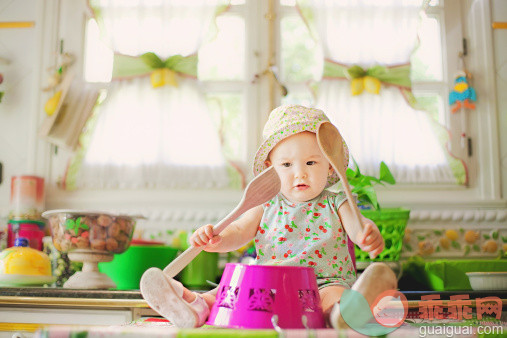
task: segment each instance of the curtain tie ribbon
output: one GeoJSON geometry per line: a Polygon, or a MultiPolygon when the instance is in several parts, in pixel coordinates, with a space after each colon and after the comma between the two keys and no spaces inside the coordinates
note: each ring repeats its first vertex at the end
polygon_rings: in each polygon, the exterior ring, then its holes
{"type": "Polygon", "coordinates": [[[410,72],[410,64],[394,66],[388,66],[376,65],[366,69],[358,65],[346,66],[330,60],[325,60],[324,67],[323,78],[349,79],[350,83],[351,93],[353,96],[362,94],[364,90],[370,93],[378,95],[380,91],[381,84],[392,85],[409,90],[411,89],[410,72]]]}
{"type": "Polygon", "coordinates": [[[153,88],[169,85],[176,87],[178,86],[177,76],[184,76],[197,78],[197,53],[184,57],[180,55],[174,55],[169,57],[163,61],[159,56],[152,52],[148,52],[136,57],[122,54],[115,54],[113,62],[113,79],[127,78],[150,75],[150,80],[153,88]]]}

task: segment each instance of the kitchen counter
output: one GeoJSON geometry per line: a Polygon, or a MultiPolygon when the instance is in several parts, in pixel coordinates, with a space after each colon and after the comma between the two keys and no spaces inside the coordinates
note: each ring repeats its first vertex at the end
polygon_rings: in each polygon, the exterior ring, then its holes
{"type": "Polygon", "coordinates": [[[30,297],[53,298],[64,298],[87,299],[129,300],[142,300],[142,294],[137,290],[95,290],[73,289],[53,287],[2,287],[0,290],[0,297],[30,297]]]}
{"type": "MultiPolygon", "coordinates": [[[[53,332],[58,332],[58,328],[63,326],[72,327],[85,326],[102,334],[108,330],[135,330],[142,326],[146,329],[146,322],[135,324],[133,329],[129,324],[138,322],[158,316],[143,299],[139,290],[85,290],[58,288],[28,287],[30,288],[0,288],[0,332],[0,338],[7,330],[11,336],[13,332],[34,332],[44,327],[53,332]]],[[[503,307],[507,306],[507,290],[500,291],[458,291],[446,292],[424,291],[408,291],[404,292],[409,304],[410,311],[417,315],[422,296],[438,294],[445,304],[451,295],[468,294],[472,302],[472,306],[475,306],[475,299],[494,296],[502,299],[503,307]]],[[[177,331],[164,331],[166,335],[170,332],[176,335],[177,331]]],[[[165,326],[165,330],[173,329],[165,326]]],[[[270,334],[275,331],[271,330],[270,334]]],[[[401,330],[397,333],[401,334],[401,330]]]]}
{"type": "MultiPolygon", "coordinates": [[[[136,308],[149,310],[149,306],[144,300],[139,290],[89,290],[45,287],[2,287],[0,290],[0,306],[5,305],[24,304],[39,305],[49,305],[60,306],[64,305],[76,307],[95,307],[97,306],[111,308],[136,308]]],[[[422,296],[429,295],[440,295],[440,299],[447,300],[453,295],[458,295],[467,294],[473,300],[477,298],[492,297],[498,297],[502,300],[504,305],[507,305],[507,290],[493,291],[475,291],[465,290],[463,291],[402,291],[407,298],[411,308],[419,306],[415,302],[420,301],[422,296]]]]}
{"type": "Polygon", "coordinates": [[[32,287],[22,288],[9,288],[1,287],[0,292],[0,331],[7,331],[11,333],[20,332],[33,332],[45,325],[123,325],[145,317],[157,316],[157,313],[152,310],[144,300],[139,291],[99,290],[80,290],[76,289],[32,287]]]}

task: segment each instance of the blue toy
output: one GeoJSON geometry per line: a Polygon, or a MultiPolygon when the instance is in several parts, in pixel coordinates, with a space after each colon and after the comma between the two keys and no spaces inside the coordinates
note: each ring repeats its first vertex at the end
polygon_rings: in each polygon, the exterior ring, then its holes
{"type": "Polygon", "coordinates": [[[468,83],[466,74],[463,72],[461,72],[455,77],[453,90],[449,94],[449,103],[451,107],[453,113],[455,113],[461,108],[475,109],[475,105],[476,104],[472,103],[476,101],[476,93],[475,89],[471,87],[468,83]]]}

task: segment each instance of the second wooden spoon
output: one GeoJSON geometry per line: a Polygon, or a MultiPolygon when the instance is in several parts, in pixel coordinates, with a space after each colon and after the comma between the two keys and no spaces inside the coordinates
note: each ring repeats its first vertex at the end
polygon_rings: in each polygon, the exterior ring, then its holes
{"type": "Polygon", "coordinates": [[[359,210],[352,195],[348,181],[346,177],[346,170],[343,143],[343,139],[337,128],[331,122],[324,122],[320,124],[317,133],[317,139],[320,149],[331,164],[338,175],[341,181],[346,194],[349,205],[354,215],[355,221],[357,222],[356,229],[364,230],[363,227],[359,210]]]}

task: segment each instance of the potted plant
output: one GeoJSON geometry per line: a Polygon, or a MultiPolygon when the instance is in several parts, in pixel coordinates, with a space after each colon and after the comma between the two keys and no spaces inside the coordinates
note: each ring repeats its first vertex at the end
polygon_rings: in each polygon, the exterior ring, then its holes
{"type": "MultiPolygon", "coordinates": [[[[358,206],[362,214],[376,223],[385,241],[385,247],[382,253],[377,256],[373,261],[399,261],[405,229],[409,218],[410,210],[401,208],[381,208],[378,202],[377,195],[375,191],[375,185],[395,184],[396,182],[387,165],[383,162],[380,163],[379,176],[377,177],[365,175],[360,171],[358,164],[354,161],[355,169],[348,168],[346,172],[347,179],[351,187],[352,193],[356,194],[358,206]]],[[[367,253],[362,251],[356,246],[355,252],[357,261],[371,261],[367,253]]]]}

